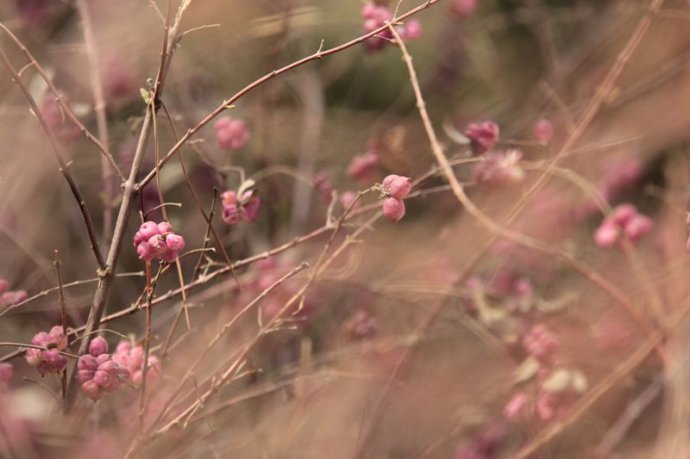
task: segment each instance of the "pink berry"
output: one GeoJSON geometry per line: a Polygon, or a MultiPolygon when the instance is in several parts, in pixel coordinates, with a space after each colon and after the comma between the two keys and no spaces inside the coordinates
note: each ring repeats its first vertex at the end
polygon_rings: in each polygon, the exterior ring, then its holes
{"type": "Polygon", "coordinates": [[[223,117],[217,121],[214,125],[216,132],[216,138],[219,148],[226,150],[238,150],[245,146],[249,139],[249,132],[244,122],[240,120],[235,120],[229,117],[223,117]]]}
{"type": "Polygon", "coordinates": [[[403,32],[401,36],[406,40],[417,39],[421,38],[423,34],[423,29],[420,21],[416,19],[413,19],[406,22],[403,27],[403,32]]]}
{"type": "Polygon", "coordinates": [[[478,0],[453,0],[452,7],[453,11],[461,18],[465,18],[471,15],[476,9],[478,5],[478,0]]]}
{"type": "Polygon", "coordinates": [[[13,368],[11,364],[2,362],[4,363],[0,363],[0,387],[8,384],[12,378],[13,374],[13,368]]]}
{"type": "Polygon", "coordinates": [[[389,197],[384,199],[382,208],[384,217],[390,220],[397,222],[402,219],[405,214],[405,205],[403,201],[394,197],[389,197]]]}
{"type": "Polygon", "coordinates": [[[383,181],[383,189],[385,193],[393,197],[398,199],[402,199],[406,197],[409,193],[412,186],[410,178],[402,176],[394,175],[388,175],[383,181]]]}
{"type": "Polygon", "coordinates": [[[185,245],[185,241],[183,237],[173,233],[169,233],[165,239],[165,243],[168,249],[174,251],[179,251],[184,249],[185,245]]]}
{"type": "Polygon", "coordinates": [[[92,340],[89,344],[89,354],[94,357],[107,353],[108,349],[108,345],[106,340],[103,337],[99,336],[92,340]]]}

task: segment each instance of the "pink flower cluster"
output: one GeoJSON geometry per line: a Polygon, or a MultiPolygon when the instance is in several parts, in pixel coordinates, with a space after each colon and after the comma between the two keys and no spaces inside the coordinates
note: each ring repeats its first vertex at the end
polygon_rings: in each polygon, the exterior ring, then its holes
{"type": "Polygon", "coordinates": [[[236,120],[229,117],[223,117],[216,121],[214,125],[217,143],[220,149],[229,151],[241,149],[246,145],[250,138],[249,131],[244,121],[240,120],[236,120]]]}
{"type": "Polygon", "coordinates": [[[653,226],[653,222],[650,218],[638,213],[634,205],[628,204],[623,204],[616,207],[610,215],[606,217],[596,231],[593,239],[598,247],[611,247],[619,242],[621,235],[625,235],[631,242],[636,242],[650,232],[653,226]]]}
{"type": "Polygon", "coordinates": [[[403,199],[409,194],[412,186],[410,178],[393,174],[384,178],[381,188],[384,196],[382,208],[383,214],[387,219],[397,222],[402,219],[406,211],[403,199]]]}
{"type": "Polygon", "coordinates": [[[20,290],[10,291],[8,282],[0,277],[0,308],[8,307],[26,300],[28,296],[25,290],[20,290]]]}
{"type": "Polygon", "coordinates": [[[78,368],[77,379],[81,384],[81,388],[87,397],[94,401],[101,399],[105,393],[111,393],[117,391],[121,384],[123,379],[127,379],[129,375],[128,370],[117,363],[108,352],[108,345],[104,338],[100,337],[96,337],[89,344],[89,353],[81,356],[78,361],[77,368],[78,368]]]}
{"type": "Polygon", "coordinates": [[[67,363],[66,357],[59,352],[67,348],[68,340],[65,334],[62,326],[56,325],[51,328],[49,332],[38,332],[32,339],[31,343],[35,346],[39,346],[44,349],[30,348],[26,350],[25,358],[28,364],[37,368],[37,369],[42,376],[48,373],[57,373],[63,370],[67,363]]]}
{"type": "MultiPolygon", "coordinates": [[[[364,20],[364,24],[363,29],[365,33],[369,33],[386,25],[389,21],[393,20],[393,12],[386,6],[369,3],[364,5],[361,13],[364,20]]],[[[420,38],[423,32],[421,24],[418,20],[413,19],[406,22],[401,26],[396,26],[396,30],[403,40],[416,39],[420,38]]],[[[377,51],[383,49],[389,41],[393,39],[393,35],[389,29],[385,29],[364,43],[368,51],[377,51]]]]}
{"type": "Polygon", "coordinates": [[[525,350],[529,355],[534,357],[541,362],[550,362],[553,357],[560,348],[560,342],[557,336],[551,331],[543,325],[535,325],[530,329],[528,333],[523,336],[522,345],[525,350]]]}
{"type": "Polygon", "coordinates": [[[515,149],[511,149],[504,151],[499,151],[491,152],[482,157],[480,161],[475,166],[473,172],[473,179],[479,184],[488,186],[506,184],[521,181],[525,175],[524,171],[519,163],[522,158],[522,151],[515,149]]]}
{"type": "Polygon", "coordinates": [[[223,211],[222,219],[229,225],[233,225],[242,222],[253,222],[257,218],[261,202],[259,197],[254,190],[243,191],[240,198],[238,198],[238,192],[230,190],[223,193],[221,196],[223,211]]]}
{"type": "Polygon", "coordinates": [[[465,129],[464,134],[470,141],[470,146],[473,154],[478,156],[483,154],[492,149],[498,141],[500,136],[500,129],[498,125],[492,121],[486,121],[482,122],[469,124],[465,129]]]}
{"type": "Polygon", "coordinates": [[[155,258],[171,263],[177,260],[179,252],[185,247],[185,241],[183,237],[174,233],[171,225],[167,222],[156,223],[151,221],[147,221],[142,224],[134,237],[134,245],[140,258],[144,260],[149,261],[155,258]]]}
{"type": "MultiPolygon", "coordinates": [[[[128,376],[131,382],[138,385],[142,382],[143,378],[144,358],[145,351],[142,345],[134,346],[129,342],[123,340],[118,345],[112,356],[112,360],[120,366],[128,371],[128,376]]],[[[148,359],[147,374],[147,384],[154,384],[160,379],[161,373],[161,365],[159,359],[155,356],[149,355],[148,359]]]]}

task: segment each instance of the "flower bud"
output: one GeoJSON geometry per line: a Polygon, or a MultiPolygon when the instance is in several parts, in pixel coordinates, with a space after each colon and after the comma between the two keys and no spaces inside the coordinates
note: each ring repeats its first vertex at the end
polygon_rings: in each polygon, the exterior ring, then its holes
{"type": "Polygon", "coordinates": [[[410,178],[396,175],[392,174],[384,178],[382,185],[384,192],[389,195],[393,197],[398,199],[402,199],[406,197],[409,193],[412,186],[410,178]]]}

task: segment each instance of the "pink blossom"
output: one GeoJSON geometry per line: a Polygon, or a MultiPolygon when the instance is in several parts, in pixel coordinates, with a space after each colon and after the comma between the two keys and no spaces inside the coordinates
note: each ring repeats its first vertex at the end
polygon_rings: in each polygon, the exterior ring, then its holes
{"type": "Polygon", "coordinates": [[[250,138],[249,131],[244,121],[233,119],[229,117],[222,117],[214,125],[216,133],[216,138],[219,148],[226,150],[237,150],[242,148],[246,145],[250,138]]]}
{"type": "Polygon", "coordinates": [[[389,195],[397,199],[404,199],[409,193],[412,186],[410,178],[392,174],[384,178],[382,185],[382,188],[385,194],[389,195]]]}
{"type": "Polygon", "coordinates": [[[470,139],[470,144],[473,154],[478,155],[484,154],[492,148],[498,142],[500,134],[500,129],[498,125],[492,121],[484,121],[486,122],[472,123],[468,125],[464,132],[465,136],[470,139]]]}
{"type": "Polygon", "coordinates": [[[384,217],[390,220],[397,222],[402,219],[406,211],[404,202],[392,196],[384,199],[382,209],[384,217]]]}

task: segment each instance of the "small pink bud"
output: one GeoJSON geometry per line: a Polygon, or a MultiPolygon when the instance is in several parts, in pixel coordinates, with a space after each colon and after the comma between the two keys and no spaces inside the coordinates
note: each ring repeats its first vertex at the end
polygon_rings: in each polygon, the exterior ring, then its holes
{"type": "Polygon", "coordinates": [[[378,166],[380,161],[377,153],[369,152],[355,157],[348,166],[347,173],[351,178],[362,181],[370,179],[374,171],[378,166]]]}
{"type": "MultiPolygon", "coordinates": [[[[342,193],[339,199],[341,204],[345,209],[349,208],[352,203],[357,199],[357,193],[352,191],[347,191],[342,193]]],[[[357,207],[359,203],[355,203],[353,209],[357,207]]]]}
{"type": "Polygon", "coordinates": [[[393,197],[398,199],[402,199],[406,197],[409,193],[412,186],[410,178],[396,175],[392,174],[387,176],[382,183],[384,192],[389,195],[393,197]]]}
{"type": "Polygon", "coordinates": [[[258,196],[252,196],[242,207],[244,220],[248,222],[254,221],[258,216],[261,201],[258,196]]]}
{"type": "Polygon", "coordinates": [[[216,138],[219,148],[226,150],[238,150],[245,146],[249,139],[249,132],[244,122],[240,120],[235,120],[229,117],[225,117],[218,120],[214,125],[216,132],[216,138]]]}
{"type": "Polygon", "coordinates": [[[527,407],[528,399],[527,395],[523,392],[519,392],[514,395],[506,405],[503,412],[505,417],[509,420],[515,422],[523,420],[525,416],[525,411],[527,407]]]}
{"type": "Polygon", "coordinates": [[[542,145],[546,145],[552,140],[554,132],[552,123],[547,119],[542,119],[538,120],[533,129],[533,135],[542,145]]]}
{"type": "Polygon", "coordinates": [[[402,219],[405,214],[405,205],[403,201],[394,197],[389,197],[383,200],[383,215],[388,219],[397,222],[402,219]]]}
{"type": "Polygon", "coordinates": [[[102,336],[98,336],[92,340],[89,344],[89,354],[94,357],[107,353],[108,349],[108,345],[106,340],[102,336]]]}

